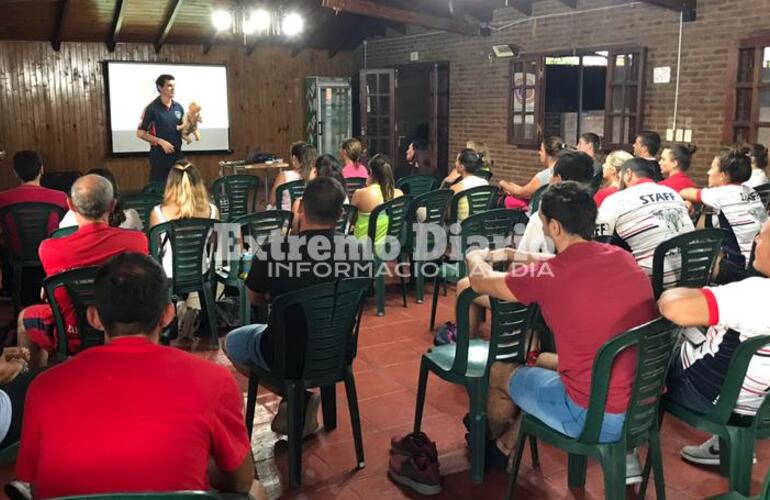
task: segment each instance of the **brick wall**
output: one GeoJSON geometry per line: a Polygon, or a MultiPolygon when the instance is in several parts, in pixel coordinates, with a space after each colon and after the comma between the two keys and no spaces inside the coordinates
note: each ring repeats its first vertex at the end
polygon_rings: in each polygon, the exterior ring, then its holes
{"type": "MultiPolygon", "coordinates": [[[[630,45],[647,46],[644,127],[657,130],[663,137],[673,118],[679,21],[678,13],[639,2],[620,0],[579,0],[578,9],[574,11],[558,0],[539,0],[534,3],[532,19],[511,8],[496,10],[493,23],[496,27],[516,21],[514,26],[487,37],[466,37],[450,34],[417,34],[369,41],[366,47],[366,66],[372,68],[409,63],[409,51],[419,51],[420,62],[450,61],[450,157],[469,139],[487,141],[498,169],[495,176],[524,181],[539,169],[536,151],[507,145],[507,112],[510,59],[488,59],[492,45],[509,43],[522,47],[522,53],[630,45]],[[652,72],[655,66],[671,66],[672,79],[670,84],[653,84],[652,72]]],[[[733,42],[754,31],[765,29],[770,22],[769,0],[698,0],[697,21],[684,24],[678,128],[693,128],[693,142],[700,148],[693,165],[693,174],[702,182],[711,159],[720,146],[723,122],[727,61],[733,42]]],[[[364,50],[362,46],[358,51],[359,66],[364,67],[364,50]]]]}

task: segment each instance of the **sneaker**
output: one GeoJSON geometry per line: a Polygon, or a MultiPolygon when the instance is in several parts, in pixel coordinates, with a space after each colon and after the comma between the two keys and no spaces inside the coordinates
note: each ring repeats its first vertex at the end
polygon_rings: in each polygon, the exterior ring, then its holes
{"type": "Polygon", "coordinates": [[[391,444],[390,453],[411,456],[416,456],[420,453],[425,453],[437,460],[437,450],[435,442],[431,441],[425,433],[421,432],[415,433],[413,432],[399,439],[395,437],[391,438],[391,444]]]}
{"type": "Polygon", "coordinates": [[[200,310],[186,306],[184,302],[180,303],[184,306],[177,308],[178,312],[178,324],[179,339],[187,339],[185,338],[193,339],[200,326],[200,310]],[[179,314],[180,309],[183,314],[179,314]]]}
{"type": "Polygon", "coordinates": [[[447,322],[440,326],[434,338],[434,345],[438,346],[451,344],[456,342],[457,334],[456,329],[456,325],[451,322],[447,322]]]}
{"type": "Polygon", "coordinates": [[[10,500],[32,500],[31,487],[29,483],[18,480],[12,480],[4,486],[4,492],[10,500]]]}
{"type": "Polygon", "coordinates": [[[388,476],[393,482],[411,489],[422,495],[435,495],[441,492],[441,482],[438,460],[425,453],[419,453],[416,457],[399,454],[391,455],[389,463],[388,476]]]}
{"type": "MultiPolygon", "coordinates": [[[[717,466],[720,464],[719,443],[719,437],[714,435],[703,443],[699,445],[693,445],[685,446],[681,449],[680,454],[683,459],[688,462],[701,465],[708,465],[717,466]]],[[[756,463],[756,454],[754,454],[753,463],[756,463]]]]}
{"type": "Polygon", "coordinates": [[[642,483],[642,469],[637,452],[636,451],[632,451],[626,454],[626,485],[632,485],[642,483]]]}
{"type": "MultiPolygon", "coordinates": [[[[306,404],[305,413],[305,419],[303,431],[303,439],[313,434],[319,429],[319,425],[317,416],[319,407],[321,402],[321,398],[319,394],[313,393],[309,398],[306,404]]],[[[278,411],[271,424],[271,429],[275,434],[288,435],[288,409],[287,402],[284,400],[280,403],[278,411]]]]}

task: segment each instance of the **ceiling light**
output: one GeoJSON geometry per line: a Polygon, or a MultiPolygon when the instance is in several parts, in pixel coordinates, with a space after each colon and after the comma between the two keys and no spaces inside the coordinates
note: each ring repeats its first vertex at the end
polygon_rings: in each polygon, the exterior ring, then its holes
{"type": "Polygon", "coordinates": [[[258,32],[264,32],[268,31],[271,25],[271,15],[267,10],[261,9],[256,9],[251,12],[248,18],[244,20],[243,29],[244,33],[249,35],[258,32]]]}
{"type": "Polygon", "coordinates": [[[232,25],[232,17],[231,13],[226,10],[219,9],[212,12],[212,22],[214,26],[217,31],[224,31],[229,29],[232,25]]]}
{"type": "Polygon", "coordinates": [[[288,13],[283,19],[282,26],[282,30],[285,35],[290,36],[294,36],[302,32],[304,25],[304,20],[299,14],[295,13],[288,13]]]}

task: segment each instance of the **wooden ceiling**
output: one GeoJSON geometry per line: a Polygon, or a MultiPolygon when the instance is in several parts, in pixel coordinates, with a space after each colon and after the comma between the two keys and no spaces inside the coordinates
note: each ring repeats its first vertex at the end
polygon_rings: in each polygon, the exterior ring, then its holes
{"type": "MultiPolygon", "coordinates": [[[[298,11],[305,19],[305,31],[295,39],[272,38],[268,40],[252,37],[246,40],[248,55],[262,43],[278,43],[290,45],[296,52],[308,47],[330,50],[330,56],[342,50],[353,50],[366,38],[386,35],[389,30],[405,33],[410,25],[474,36],[484,33],[483,26],[492,20],[492,11],[506,4],[532,16],[532,5],[536,0],[201,0],[0,0],[0,39],[50,41],[55,51],[66,42],[104,42],[113,51],[115,43],[128,42],[153,43],[159,52],[164,44],[200,44],[205,53],[215,44],[239,44],[245,41],[231,33],[216,33],[211,24],[211,14],[215,8],[234,4],[255,5],[298,11]]],[[[678,10],[693,4],[695,0],[644,0],[651,4],[678,10]]],[[[577,8],[577,0],[560,0],[568,7],[577,8]]]]}

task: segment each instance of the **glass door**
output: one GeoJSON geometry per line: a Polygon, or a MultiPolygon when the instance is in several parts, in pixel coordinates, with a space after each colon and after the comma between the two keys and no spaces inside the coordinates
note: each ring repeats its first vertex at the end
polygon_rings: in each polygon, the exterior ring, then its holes
{"type": "Polygon", "coordinates": [[[397,134],[395,116],[395,96],[397,71],[393,69],[375,69],[371,70],[360,70],[360,92],[361,136],[366,141],[369,158],[381,152],[389,155],[392,162],[396,158],[397,134]]]}
{"type": "Polygon", "coordinates": [[[346,79],[341,82],[319,82],[318,95],[318,149],[320,154],[331,154],[337,157],[342,142],[352,136],[352,98],[350,81],[346,79]]]}

